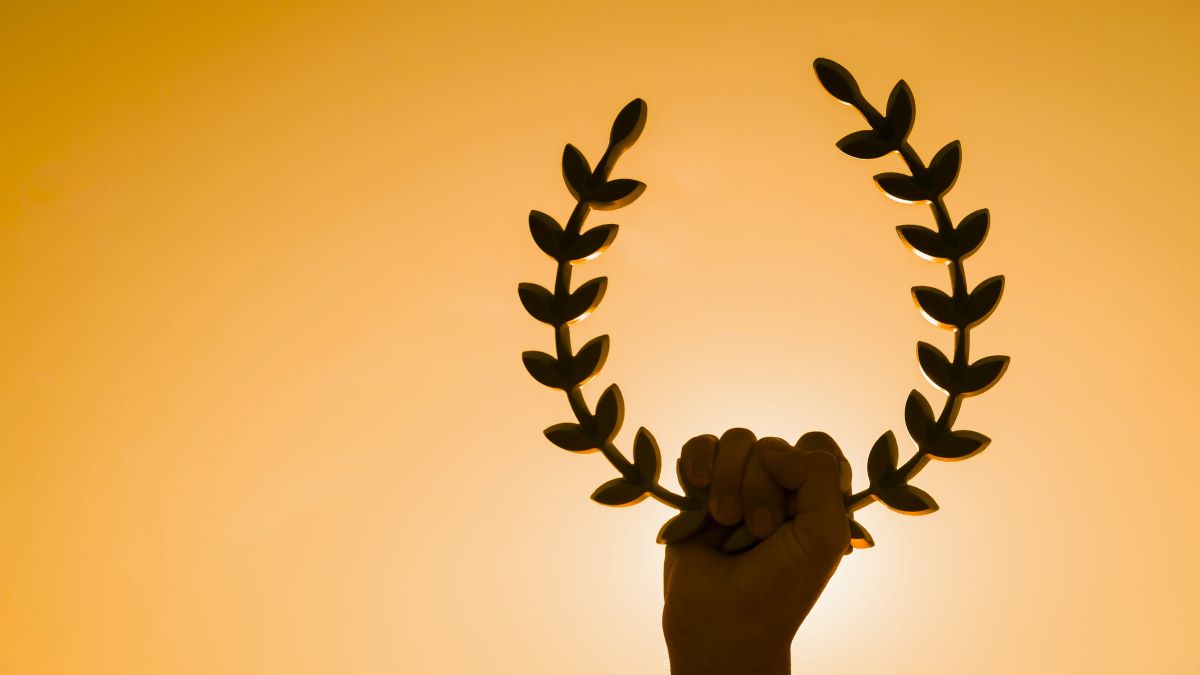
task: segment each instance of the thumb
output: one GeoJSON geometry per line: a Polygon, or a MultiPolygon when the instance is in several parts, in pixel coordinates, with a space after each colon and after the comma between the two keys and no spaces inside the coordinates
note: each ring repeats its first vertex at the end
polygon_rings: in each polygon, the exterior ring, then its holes
{"type": "Polygon", "coordinates": [[[763,456],[764,464],[774,480],[786,489],[796,492],[797,518],[820,519],[835,515],[845,518],[845,512],[840,484],[840,467],[838,458],[827,452],[769,446],[763,456]]]}
{"type": "Polygon", "coordinates": [[[763,453],[764,464],[774,480],[787,489],[795,492],[797,515],[789,524],[795,536],[795,541],[830,549],[831,555],[841,556],[849,542],[849,528],[840,481],[840,465],[838,457],[826,451],[770,447],[763,453]]]}

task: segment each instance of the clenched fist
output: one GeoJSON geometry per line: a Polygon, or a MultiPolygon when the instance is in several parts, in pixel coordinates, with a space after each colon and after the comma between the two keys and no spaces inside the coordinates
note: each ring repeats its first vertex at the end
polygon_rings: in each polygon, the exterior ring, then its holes
{"type": "Polygon", "coordinates": [[[690,482],[709,489],[709,509],[717,523],[692,539],[665,547],[663,626],[673,675],[788,675],[790,645],[795,633],[835,571],[849,544],[849,530],[840,477],[844,457],[830,436],[817,432],[807,433],[793,446],[778,438],[757,439],[752,432],[739,428],[726,431],[719,439],[711,434],[690,439],[682,449],[683,471],[690,482]],[[717,548],[724,537],[743,521],[761,542],[748,552],[729,556],[717,548]]]}

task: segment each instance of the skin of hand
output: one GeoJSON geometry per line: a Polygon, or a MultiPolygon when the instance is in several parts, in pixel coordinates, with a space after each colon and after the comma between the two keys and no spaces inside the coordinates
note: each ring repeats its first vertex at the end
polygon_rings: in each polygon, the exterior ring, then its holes
{"type": "Polygon", "coordinates": [[[790,646],[795,633],[832,576],[849,545],[849,530],[840,477],[843,455],[831,437],[818,431],[806,434],[793,446],[778,438],[758,439],[747,429],[733,428],[719,438],[709,435],[693,438],[682,447],[684,474],[695,486],[709,488],[709,508],[716,522],[692,539],[665,547],[663,626],[673,675],[787,675],[790,671],[790,646]],[[743,520],[761,543],[745,553],[731,555],[720,552],[719,542],[743,520]]]}

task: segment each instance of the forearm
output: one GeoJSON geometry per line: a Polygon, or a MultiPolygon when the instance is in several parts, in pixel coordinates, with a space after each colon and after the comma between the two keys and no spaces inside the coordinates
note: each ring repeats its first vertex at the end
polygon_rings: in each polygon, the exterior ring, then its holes
{"type": "Polygon", "coordinates": [[[736,656],[725,654],[706,660],[695,654],[671,654],[671,675],[790,675],[790,659],[788,650],[779,650],[772,653],[752,653],[736,656]]]}
{"type": "Polygon", "coordinates": [[[689,639],[685,637],[667,641],[668,651],[671,667],[671,675],[790,675],[790,641],[753,639],[739,640],[702,638],[698,636],[689,639]]]}

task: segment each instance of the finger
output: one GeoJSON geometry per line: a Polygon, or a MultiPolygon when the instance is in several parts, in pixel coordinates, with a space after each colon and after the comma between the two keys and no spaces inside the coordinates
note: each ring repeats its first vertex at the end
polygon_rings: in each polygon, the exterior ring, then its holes
{"type": "Polygon", "coordinates": [[[736,428],[725,432],[718,441],[710,487],[710,511],[717,522],[726,525],[733,525],[739,522],[743,517],[740,497],[742,478],[751,448],[756,439],[753,433],[746,429],[736,428]]]}
{"type": "Polygon", "coordinates": [[[695,486],[701,488],[708,487],[711,478],[718,440],[715,435],[708,434],[695,437],[686,442],[683,447],[681,453],[686,478],[695,486]]]}
{"type": "Polygon", "coordinates": [[[796,443],[796,447],[803,450],[824,452],[840,459],[843,455],[841,449],[830,435],[826,433],[817,431],[804,433],[796,443]]]}
{"type": "Polygon", "coordinates": [[[785,494],[779,483],[773,479],[764,462],[764,455],[772,449],[781,450],[792,450],[785,440],[769,437],[756,441],[752,446],[743,477],[741,493],[743,512],[746,518],[746,523],[751,533],[760,540],[765,539],[773,533],[786,519],[785,494]]]}
{"type": "Polygon", "coordinates": [[[840,475],[839,484],[844,494],[850,494],[852,485],[852,468],[841,449],[836,442],[829,434],[817,431],[805,433],[797,442],[796,447],[806,450],[824,452],[832,455],[839,460],[840,475]]]}
{"type": "Polygon", "coordinates": [[[818,520],[835,517],[845,520],[845,509],[839,481],[840,470],[838,461],[831,453],[819,451],[771,449],[763,453],[764,464],[774,480],[787,489],[796,491],[797,518],[818,520]]]}

